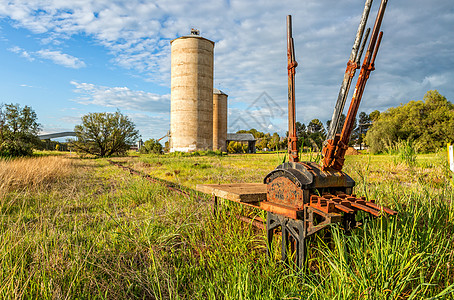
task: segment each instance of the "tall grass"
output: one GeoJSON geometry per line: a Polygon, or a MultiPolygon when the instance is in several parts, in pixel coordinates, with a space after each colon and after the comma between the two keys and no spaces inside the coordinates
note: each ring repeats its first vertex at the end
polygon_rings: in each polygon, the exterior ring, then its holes
{"type": "MultiPolygon", "coordinates": [[[[11,189],[6,196],[18,199],[0,214],[0,298],[20,298],[47,299],[51,298],[152,299],[429,299],[451,299],[454,281],[454,224],[453,189],[446,181],[434,185],[424,174],[395,166],[389,156],[357,156],[347,158],[346,170],[357,182],[356,194],[366,195],[399,211],[398,218],[363,220],[364,226],[346,235],[335,225],[329,230],[330,240],[324,238],[323,233],[312,237],[308,243],[308,270],[297,271],[293,265],[279,261],[278,237],[274,242],[273,259],[267,259],[265,233],[236,218],[240,214],[265,217],[263,213],[226,201],[220,206],[219,215],[213,216],[210,202],[194,196],[185,197],[110,165],[104,159],[69,161],[69,176],[60,177],[27,192],[11,189]],[[394,176],[397,170],[402,173],[400,177],[394,176]]],[[[129,159],[116,158],[143,171],[162,178],[186,183],[190,186],[210,180],[230,182],[234,179],[257,182],[276,165],[276,156],[265,155],[190,157],[144,156],[129,159]],[[169,178],[165,173],[179,169],[169,178]]],[[[444,176],[433,158],[433,167],[428,170],[433,178],[444,176]]]]}
{"type": "MultiPolygon", "coordinates": [[[[383,219],[372,222],[366,222],[362,228],[355,230],[351,236],[345,236],[335,226],[331,230],[333,237],[333,249],[321,243],[318,249],[327,263],[322,264],[321,274],[330,274],[322,280],[324,291],[330,293],[333,299],[401,299],[423,299],[433,297],[440,299],[447,299],[454,290],[453,272],[450,266],[454,254],[452,233],[454,232],[453,206],[445,200],[452,200],[452,193],[449,199],[434,201],[429,207],[427,195],[409,192],[404,199],[395,199],[402,202],[397,205],[400,212],[399,218],[383,219]],[[343,287],[337,288],[340,283],[343,287]]],[[[388,197],[402,197],[390,189],[386,191],[388,197]]]]}
{"type": "Polygon", "coordinates": [[[409,140],[400,140],[394,143],[387,146],[387,153],[390,155],[395,155],[394,160],[395,164],[401,163],[405,164],[410,167],[412,167],[416,165],[417,152],[419,147],[415,141],[409,140]]]}
{"type": "Polygon", "coordinates": [[[0,197],[11,191],[34,190],[48,186],[62,178],[66,177],[71,173],[72,160],[54,156],[48,156],[46,157],[28,158],[6,159],[0,159],[0,197]]]}

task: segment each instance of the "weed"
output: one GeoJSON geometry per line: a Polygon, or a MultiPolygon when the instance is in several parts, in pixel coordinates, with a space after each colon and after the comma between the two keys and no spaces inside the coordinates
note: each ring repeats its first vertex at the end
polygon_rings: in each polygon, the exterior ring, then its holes
{"type": "Polygon", "coordinates": [[[178,151],[167,154],[167,155],[171,156],[182,157],[187,157],[206,156],[221,156],[226,155],[226,153],[221,151],[222,150],[196,150],[198,151],[188,152],[178,152],[178,151]]]}
{"type": "MultiPolygon", "coordinates": [[[[357,181],[356,192],[399,211],[398,218],[385,218],[367,222],[347,236],[334,224],[330,230],[333,242],[327,243],[319,234],[308,241],[308,270],[299,271],[279,261],[279,237],[273,241],[272,259],[267,259],[265,233],[234,217],[243,214],[265,218],[265,213],[234,203],[220,200],[219,215],[213,216],[208,197],[186,197],[108,164],[104,159],[83,160],[60,157],[42,157],[47,160],[1,161],[1,174],[11,182],[4,191],[2,212],[0,216],[0,298],[24,298],[185,299],[449,299],[454,289],[454,239],[454,193],[445,171],[445,161],[442,156],[425,154],[417,157],[418,164],[411,168],[391,162],[394,155],[359,155],[346,157],[345,171],[357,181]],[[12,172],[17,172],[17,176],[6,177],[12,172]],[[430,164],[431,168],[417,167],[430,164]]],[[[200,183],[258,182],[279,163],[274,155],[186,156],[176,155],[145,155],[120,159],[124,164],[151,175],[192,187],[200,183]]],[[[312,153],[301,160],[315,158],[312,153]]]]}
{"type": "Polygon", "coordinates": [[[386,147],[388,155],[393,155],[395,156],[393,160],[396,165],[399,163],[403,163],[410,167],[414,167],[416,164],[418,144],[412,140],[408,139],[409,140],[400,140],[397,142],[390,144],[386,147]]]}

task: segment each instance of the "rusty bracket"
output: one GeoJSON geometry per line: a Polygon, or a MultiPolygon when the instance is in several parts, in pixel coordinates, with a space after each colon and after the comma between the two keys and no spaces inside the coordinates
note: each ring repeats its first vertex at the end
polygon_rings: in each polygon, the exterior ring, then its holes
{"type": "Polygon", "coordinates": [[[295,61],[293,61],[288,64],[288,69],[289,75],[295,75],[296,70],[295,70],[298,65],[299,64],[295,61]]]}
{"type": "Polygon", "coordinates": [[[359,66],[355,61],[349,60],[347,64],[346,73],[351,77],[349,78],[353,78],[355,74],[356,69],[359,69],[359,66]]]}
{"type": "Polygon", "coordinates": [[[307,236],[312,235],[321,230],[325,228],[330,224],[338,223],[341,222],[342,218],[341,214],[337,213],[328,213],[319,209],[315,207],[310,206],[306,206],[304,212],[305,210],[305,219],[307,231],[307,236]],[[316,218],[321,219],[324,219],[316,224],[316,218]]]}

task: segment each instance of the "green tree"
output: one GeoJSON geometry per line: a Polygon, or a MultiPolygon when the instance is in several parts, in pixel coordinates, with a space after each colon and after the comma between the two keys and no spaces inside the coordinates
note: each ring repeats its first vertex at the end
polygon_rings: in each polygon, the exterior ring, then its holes
{"type": "Polygon", "coordinates": [[[82,124],[75,126],[74,130],[77,138],[72,144],[76,150],[103,157],[118,154],[124,154],[137,139],[139,135],[133,122],[126,116],[118,111],[114,113],[90,113],[82,117],[82,124]]]}
{"type": "MultiPolygon", "coordinates": [[[[342,130],[343,126],[345,122],[346,118],[345,114],[342,113],[340,117],[339,123],[338,126],[336,133],[336,134],[340,134],[342,130]]],[[[332,120],[328,120],[326,123],[328,131],[331,124],[332,120]]]]}
{"type": "Polygon", "coordinates": [[[41,143],[37,135],[40,130],[40,125],[37,121],[37,115],[31,107],[27,106],[21,108],[19,104],[8,104],[4,105],[0,105],[0,156],[8,156],[12,157],[32,155],[34,147],[39,147],[41,143]]]}
{"type": "Polygon", "coordinates": [[[454,105],[435,90],[433,91],[428,91],[424,97],[424,101],[411,101],[404,105],[389,109],[379,116],[367,133],[366,137],[366,141],[369,145],[372,152],[380,152],[392,145],[400,140],[409,140],[414,142],[420,150],[425,152],[438,150],[448,142],[454,141],[454,105]]]}
{"type": "Polygon", "coordinates": [[[265,134],[259,138],[257,138],[256,145],[256,147],[258,150],[262,150],[268,147],[269,147],[269,142],[271,141],[271,137],[269,133],[267,133],[265,134]]]}
{"type": "Polygon", "coordinates": [[[318,119],[314,119],[308,124],[307,128],[309,143],[314,150],[320,150],[324,141],[326,137],[326,132],[322,122],[318,119]]]}
{"type": "MultiPolygon", "coordinates": [[[[297,145],[300,150],[302,146],[303,146],[306,141],[307,143],[307,131],[306,126],[304,123],[296,122],[295,125],[296,133],[298,140],[297,145]]],[[[288,136],[288,131],[287,134],[288,136]]]]}
{"type": "Polygon", "coordinates": [[[325,131],[324,127],[322,123],[319,119],[314,119],[312,120],[311,120],[307,127],[307,130],[310,134],[315,133],[325,133],[325,131]]]}
{"type": "Polygon", "coordinates": [[[147,154],[151,153],[158,154],[162,154],[163,152],[163,147],[157,140],[153,139],[148,139],[150,140],[145,141],[143,145],[140,149],[140,153],[147,154]]]}
{"type": "MultiPolygon", "coordinates": [[[[356,117],[353,121],[353,130],[352,130],[350,138],[348,144],[349,146],[353,146],[358,143],[358,140],[360,135],[360,131],[358,125],[357,119],[356,117]]],[[[341,129],[342,131],[342,128],[341,129]]]]}
{"type": "Polygon", "coordinates": [[[265,133],[258,131],[255,129],[253,128],[249,130],[240,130],[235,133],[250,133],[257,139],[261,138],[265,136],[265,133]]]}
{"type": "Polygon", "coordinates": [[[364,112],[361,112],[358,117],[358,125],[355,130],[356,138],[356,144],[360,145],[364,142],[365,136],[367,132],[372,124],[372,121],[370,117],[371,116],[364,112]]]}
{"type": "Polygon", "coordinates": [[[376,122],[374,121],[378,120],[379,116],[380,116],[380,112],[377,110],[372,111],[369,115],[369,117],[371,122],[376,122]]]}
{"type": "Polygon", "coordinates": [[[262,137],[262,138],[257,139],[256,143],[256,147],[258,150],[262,150],[267,147],[268,142],[266,138],[262,137]]]}
{"type": "Polygon", "coordinates": [[[274,150],[279,146],[280,138],[279,134],[275,132],[272,136],[270,141],[269,142],[269,148],[273,150],[274,150]]]}
{"type": "Polygon", "coordinates": [[[282,139],[283,140],[279,142],[279,150],[286,149],[288,148],[288,138],[286,137],[282,139]]]}

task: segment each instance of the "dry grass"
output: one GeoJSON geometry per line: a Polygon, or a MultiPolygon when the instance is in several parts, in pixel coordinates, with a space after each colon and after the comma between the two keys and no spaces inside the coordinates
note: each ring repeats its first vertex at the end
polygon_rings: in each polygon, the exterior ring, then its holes
{"type": "Polygon", "coordinates": [[[46,156],[48,157],[25,158],[0,160],[0,197],[1,197],[12,191],[36,191],[37,189],[44,188],[57,181],[70,175],[73,164],[73,160],[57,156],[46,156]]]}

